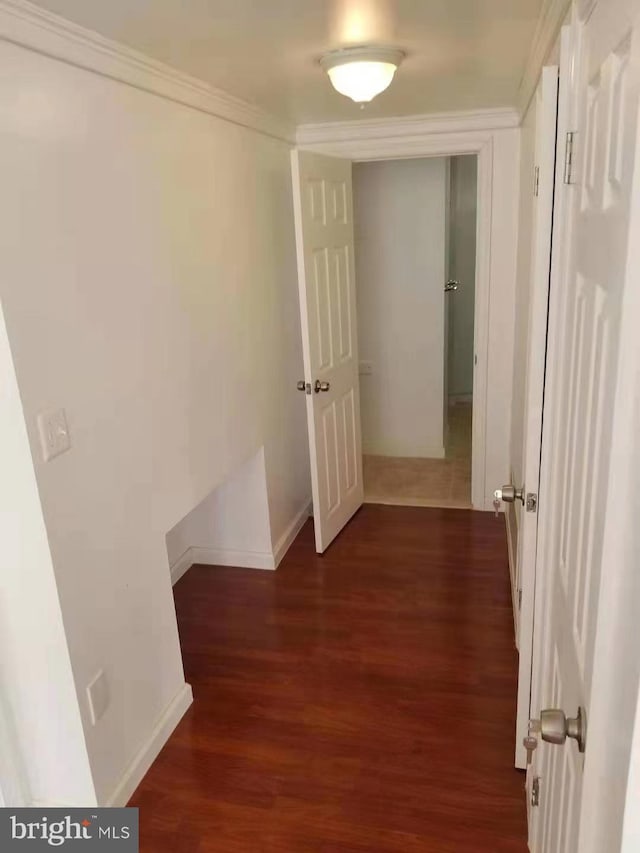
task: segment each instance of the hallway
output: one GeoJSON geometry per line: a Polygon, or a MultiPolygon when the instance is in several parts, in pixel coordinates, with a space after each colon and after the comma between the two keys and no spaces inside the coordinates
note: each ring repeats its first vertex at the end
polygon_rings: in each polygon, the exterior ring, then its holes
{"type": "Polygon", "coordinates": [[[517,661],[514,644],[504,525],[489,514],[464,511],[365,505],[323,557],[314,553],[312,521],[308,521],[276,573],[230,568],[193,567],[174,588],[187,681],[193,685],[195,701],[129,803],[140,808],[141,852],[146,853],[522,853],[526,851],[524,775],[512,768],[517,661]]]}
{"type": "Polygon", "coordinates": [[[364,455],[363,460],[365,496],[365,502],[394,505],[463,508],[471,508],[472,417],[472,403],[450,405],[448,420],[449,430],[446,442],[445,458],[412,458],[364,455]]]}

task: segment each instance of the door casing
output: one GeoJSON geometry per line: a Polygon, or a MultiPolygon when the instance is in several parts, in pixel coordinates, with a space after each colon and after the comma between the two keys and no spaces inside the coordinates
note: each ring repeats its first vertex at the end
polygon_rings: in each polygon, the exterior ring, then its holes
{"type": "Polygon", "coordinates": [[[302,149],[349,159],[356,162],[434,157],[447,157],[466,154],[476,155],[478,167],[477,188],[475,301],[474,334],[474,356],[471,501],[474,509],[487,510],[491,508],[490,491],[496,487],[486,481],[486,459],[489,302],[491,274],[491,223],[494,162],[493,151],[493,136],[490,132],[427,134],[420,137],[395,136],[372,139],[355,137],[335,142],[317,142],[300,146],[302,149]]]}

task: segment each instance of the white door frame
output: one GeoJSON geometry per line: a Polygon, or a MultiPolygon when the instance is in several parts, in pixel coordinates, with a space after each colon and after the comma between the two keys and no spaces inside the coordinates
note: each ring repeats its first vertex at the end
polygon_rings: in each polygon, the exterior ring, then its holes
{"type": "Polygon", "coordinates": [[[372,138],[354,132],[353,137],[326,141],[305,142],[304,135],[300,140],[300,148],[340,157],[357,162],[464,155],[477,155],[476,269],[474,323],[474,345],[475,359],[473,389],[472,471],[471,503],[474,509],[488,509],[486,495],[487,378],[490,279],[491,269],[491,230],[493,167],[493,137],[491,132],[443,132],[414,136],[402,135],[372,138]]]}
{"type": "MultiPolygon", "coordinates": [[[[533,208],[531,256],[527,361],[526,365],[523,455],[523,483],[514,484],[537,495],[539,490],[548,310],[554,190],[556,180],[561,180],[556,161],[556,122],[558,98],[559,66],[551,65],[543,67],[539,86],[536,92],[537,104],[534,151],[534,166],[536,170],[536,186],[533,208]]],[[[523,505],[518,526],[518,550],[513,590],[516,627],[516,642],[519,652],[518,694],[516,728],[515,766],[524,770],[527,765],[523,741],[528,732],[530,714],[531,678],[533,651],[535,586],[536,582],[537,513],[527,511],[523,505]]]]}

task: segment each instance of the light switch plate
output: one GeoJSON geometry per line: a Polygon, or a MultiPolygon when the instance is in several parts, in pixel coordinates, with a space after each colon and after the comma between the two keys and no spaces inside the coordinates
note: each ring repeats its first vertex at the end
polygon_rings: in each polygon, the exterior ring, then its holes
{"type": "Polygon", "coordinates": [[[92,725],[96,724],[104,714],[109,704],[109,693],[107,680],[104,671],[100,670],[86,688],[89,708],[92,725]]]}
{"type": "Polygon", "coordinates": [[[42,411],[38,416],[37,421],[43,458],[46,462],[69,449],[71,445],[68,426],[64,409],[42,411]]]}

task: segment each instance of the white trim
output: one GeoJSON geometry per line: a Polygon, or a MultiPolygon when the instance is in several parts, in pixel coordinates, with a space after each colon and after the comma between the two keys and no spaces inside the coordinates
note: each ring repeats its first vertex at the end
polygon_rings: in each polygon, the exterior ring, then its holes
{"type": "MultiPolygon", "coordinates": [[[[475,510],[491,510],[491,503],[486,495],[486,429],[487,407],[488,337],[490,314],[492,197],[493,181],[493,136],[491,132],[466,131],[397,136],[397,123],[381,121],[373,124],[388,128],[388,136],[372,135],[367,128],[373,123],[355,122],[333,125],[334,135],[328,133],[323,141],[309,142],[312,137],[301,126],[298,141],[305,140],[305,148],[319,153],[350,159],[355,162],[364,161],[440,156],[444,157],[462,154],[476,154],[478,159],[477,182],[477,215],[474,331],[476,363],[474,369],[472,445],[472,505],[475,510]]],[[[513,121],[514,113],[509,111],[513,121]]]]}
{"type": "Polygon", "coordinates": [[[277,542],[274,548],[273,558],[275,567],[277,568],[300,531],[308,519],[312,514],[312,502],[306,501],[304,506],[296,515],[277,542]]]}
{"type": "Polygon", "coordinates": [[[456,111],[371,120],[317,123],[300,125],[296,133],[296,144],[302,147],[331,142],[365,141],[373,139],[431,135],[440,133],[447,134],[474,131],[486,132],[501,129],[519,127],[520,120],[518,112],[510,107],[501,109],[468,111],[456,111]]]}
{"type": "MultiPolygon", "coordinates": [[[[516,510],[514,504],[506,504],[504,507],[504,515],[506,530],[510,583],[512,598],[512,603],[514,627],[515,647],[519,649],[519,607],[517,583],[516,584],[517,572],[517,551],[518,523],[516,510]]],[[[513,482],[513,475],[510,480],[513,482]]]]}
{"type": "Polygon", "coordinates": [[[365,493],[364,502],[366,504],[396,506],[430,508],[447,509],[454,510],[471,511],[473,508],[469,502],[459,501],[451,499],[435,499],[412,497],[400,497],[383,495],[369,494],[365,493]]]}
{"type": "Polygon", "coordinates": [[[541,9],[536,29],[519,88],[517,99],[519,113],[523,118],[529,107],[532,98],[536,90],[542,68],[557,38],[558,34],[570,8],[571,0],[545,0],[541,9]]]}
{"type": "Polygon", "coordinates": [[[187,548],[177,560],[170,567],[171,582],[174,586],[194,563],[191,552],[192,548],[187,548]]]}
{"type": "Polygon", "coordinates": [[[449,406],[455,406],[461,404],[472,404],[473,400],[473,396],[472,392],[468,392],[470,393],[449,394],[447,398],[449,406]]]}
{"type": "Polygon", "coordinates": [[[265,112],[258,107],[149,57],[142,53],[80,26],[24,0],[0,0],[0,38],[50,57],[168,99],[239,125],[285,141],[292,141],[295,134],[293,126],[265,112]]]}
{"type": "Polygon", "coordinates": [[[189,557],[192,565],[197,564],[212,566],[217,566],[272,570],[276,568],[273,554],[269,552],[260,552],[245,550],[222,549],[199,546],[191,546],[189,550],[189,557]]]}
{"type": "Polygon", "coordinates": [[[189,546],[170,568],[172,586],[195,564],[256,569],[261,570],[275,570],[282,560],[291,545],[307,520],[312,514],[312,504],[307,500],[301,510],[296,514],[275,545],[273,552],[260,552],[245,550],[239,550],[212,548],[204,546],[189,546]]]}
{"type": "Polygon", "coordinates": [[[377,456],[394,458],[433,459],[441,459],[445,458],[445,447],[442,445],[424,448],[419,451],[415,448],[404,453],[398,453],[395,448],[395,445],[385,445],[384,441],[379,443],[363,445],[363,455],[368,456],[377,456]]]}
{"type": "Polygon", "coordinates": [[[177,694],[162,714],[154,727],[149,738],[143,745],[125,771],[111,796],[107,799],[106,804],[111,807],[125,806],[185,713],[193,702],[193,696],[191,686],[185,683],[177,694]]]}

